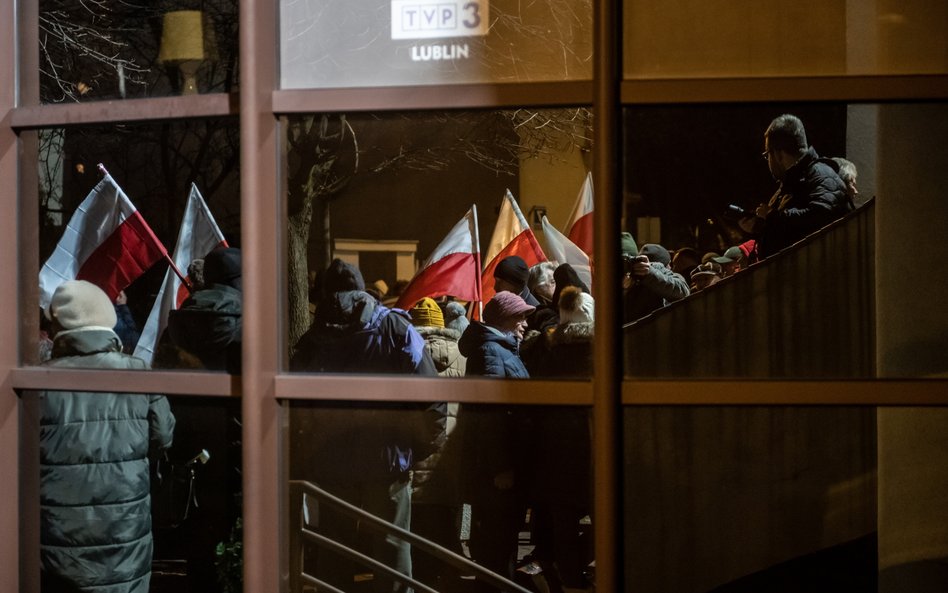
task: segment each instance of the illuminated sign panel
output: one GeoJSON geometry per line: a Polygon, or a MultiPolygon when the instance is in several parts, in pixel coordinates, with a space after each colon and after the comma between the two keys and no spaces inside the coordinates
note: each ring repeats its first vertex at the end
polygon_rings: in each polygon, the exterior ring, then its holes
{"type": "Polygon", "coordinates": [[[549,81],[591,79],[592,35],[592,0],[372,0],[280,0],[280,85],[282,89],[307,89],[549,81]]]}
{"type": "Polygon", "coordinates": [[[488,35],[489,5],[487,0],[460,0],[452,2],[441,0],[391,0],[391,36],[392,40],[403,39],[420,39],[479,36],[488,35]]]}

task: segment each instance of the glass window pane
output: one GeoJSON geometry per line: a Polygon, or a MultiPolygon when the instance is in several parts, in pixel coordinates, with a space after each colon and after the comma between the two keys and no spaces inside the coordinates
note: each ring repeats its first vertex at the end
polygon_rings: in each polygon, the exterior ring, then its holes
{"type": "Polygon", "coordinates": [[[281,87],[287,89],[444,84],[483,82],[525,82],[590,79],[591,75],[592,31],[592,3],[588,0],[554,0],[530,3],[501,0],[450,1],[404,0],[362,2],[299,0],[281,0],[281,87]]]}
{"type": "Polygon", "coordinates": [[[592,558],[589,412],[585,408],[521,407],[456,404],[339,404],[293,403],[290,408],[290,476],[291,558],[299,558],[296,545],[302,547],[301,566],[291,566],[291,579],[321,578],[344,590],[359,582],[387,580],[381,569],[361,564],[320,538],[341,543],[407,575],[410,570],[418,580],[441,591],[465,590],[488,579],[470,565],[470,561],[524,586],[589,588],[588,569],[592,558]],[[366,519],[357,525],[359,511],[345,511],[333,496],[444,548],[462,558],[433,554],[422,543],[396,545],[391,539],[384,541],[366,519]]]}
{"type": "MultiPolygon", "coordinates": [[[[238,129],[233,119],[209,119],[156,124],[96,126],[39,130],[40,309],[59,311],[49,319],[42,312],[45,336],[41,360],[50,355],[55,331],[94,326],[115,328],[101,337],[108,343],[118,337],[123,351],[142,359],[154,367],[240,371],[241,297],[239,243],[240,210],[238,129]],[[70,304],[70,296],[100,300],[103,292],[113,302],[91,317],[70,304]],[[62,296],[55,295],[63,282],[76,279],[90,282],[102,289],[97,295],[64,287],[62,296]],[[97,167],[99,162],[107,168],[107,177],[97,167]]],[[[63,333],[59,359],[85,346],[75,343],[75,331],[63,333]]],[[[81,358],[55,364],[83,364],[81,358]]],[[[97,347],[112,348],[104,342],[97,347]]]]}
{"type": "Polygon", "coordinates": [[[167,4],[143,4],[84,2],[76,0],[42,0],[40,4],[39,59],[40,99],[42,103],[52,103],[164,96],[195,93],[236,91],[238,66],[237,0],[219,0],[201,4],[201,10],[169,10],[167,4]]]}
{"type": "Polygon", "coordinates": [[[70,591],[83,587],[144,583],[144,591],[201,590],[211,592],[241,590],[241,447],[240,406],[237,400],[217,398],[173,397],[147,394],[41,391],[24,394],[24,449],[34,453],[40,466],[35,478],[24,479],[26,489],[37,488],[40,505],[37,515],[43,590],[70,591]]]}
{"type": "Polygon", "coordinates": [[[938,0],[864,2],[860,0],[825,2],[817,0],[768,0],[764,1],[698,0],[675,4],[673,10],[665,3],[652,0],[625,0],[624,5],[624,77],[629,78],[649,78],[904,74],[948,73],[948,52],[943,31],[948,12],[948,5],[938,0]]]}
{"type": "Polygon", "coordinates": [[[578,246],[568,254],[561,246],[577,204],[592,203],[588,180],[591,114],[587,108],[565,109],[401,114],[305,115],[286,118],[289,268],[289,330],[290,370],[308,372],[408,372],[431,374],[412,344],[420,345],[422,333],[441,376],[590,377],[593,305],[589,258],[578,246]],[[493,294],[503,290],[516,292],[532,304],[490,304],[493,294]],[[575,264],[569,273],[551,264],[535,274],[531,292],[529,267],[545,260],[575,264]],[[375,347],[368,334],[391,332],[395,348],[375,347]],[[406,329],[407,316],[389,316],[382,307],[411,310],[415,330],[406,329]],[[494,330],[458,317],[461,313],[486,321],[494,330]],[[526,317],[527,328],[516,327],[518,316],[526,317]],[[559,305],[569,302],[569,312],[562,317],[559,305]],[[476,301],[479,293],[484,304],[483,317],[476,301]],[[462,368],[457,356],[469,357],[462,368]],[[567,284],[586,286],[566,291],[567,284]],[[573,296],[560,300],[561,291],[573,296]]]}
{"type": "Polygon", "coordinates": [[[940,104],[866,105],[830,103],[637,107],[625,109],[624,228],[634,242],[625,265],[623,313],[626,375],[645,377],[906,377],[942,375],[946,370],[943,352],[948,319],[940,306],[948,289],[938,274],[914,278],[906,262],[918,258],[906,238],[927,236],[925,261],[937,261],[948,249],[936,225],[945,218],[944,185],[936,171],[948,154],[934,138],[948,128],[948,111],[940,104]],[[649,264],[636,263],[635,250],[648,250],[649,264]],[[780,132],[800,122],[805,136],[780,132]],[[773,125],[775,142],[765,143],[765,131],[773,125]],[[781,137],[798,139],[781,149],[781,137]],[[854,166],[827,159],[841,156],[854,166]],[[845,205],[850,198],[856,207],[851,213],[845,205]],[[660,265],[663,255],[673,269],[660,265]]]}
{"type": "MultiPolygon", "coordinates": [[[[627,582],[643,593],[681,591],[731,593],[758,591],[877,591],[877,542],[886,537],[877,518],[877,484],[882,485],[883,434],[877,437],[875,408],[628,407],[624,415],[624,462],[625,566],[627,582]],[[877,442],[880,450],[877,477],[877,442]]],[[[939,505],[927,505],[924,512],[941,515],[939,505]]]]}

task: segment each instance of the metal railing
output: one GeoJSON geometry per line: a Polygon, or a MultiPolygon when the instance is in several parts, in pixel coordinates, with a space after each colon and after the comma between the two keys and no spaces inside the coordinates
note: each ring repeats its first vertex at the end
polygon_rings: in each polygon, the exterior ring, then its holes
{"type": "Polygon", "coordinates": [[[394,536],[407,542],[415,549],[420,550],[502,591],[517,593],[532,593],[531,591],[475,563],[467,558],[371,514],[355,506],[308,481],[292,479],[289,483],[290,507],[291,511],[289,530],[289,589],[291,593],[298,593],[305,582],[331,593],[346,593],[333,585],[305,572],[304,565],[303,542],[309,541],[321,548],[334,552],[372,570],[374,574],[379,574],[425,593],[438,593],[438,591],[413,578],[403,574],[356,550],[339,543],[311,529],[310,520],[312,505],[324,504],[375,532],[377,536],[394,536]]]}

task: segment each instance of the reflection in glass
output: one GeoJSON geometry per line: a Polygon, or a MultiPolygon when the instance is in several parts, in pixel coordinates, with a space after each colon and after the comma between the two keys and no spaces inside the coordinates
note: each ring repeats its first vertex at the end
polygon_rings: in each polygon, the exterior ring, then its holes
{"type": "Polygon", "coordinates": [[[74,0],[41,0],[40,5],[39,57],[40,103],[53,103],[164,96],[197,92],[229,92],[236,88],[237,60],[237,2],[233,0],[218,0],[202,3],[200,11],[165,11],[167,6],[159,4],[137,5],[122,3],[91,3],[74,0]]]}
{"type": "Polygon", "coordinates": [[[587,411],[579,408],[540,408],[418,403],[414,404],[293,404],[290,414],[290,442],[291,518],[301,517],[291,528],[291,557],[299,557],[292,545],[302,545],[303,565],[291,568],[291,579],[300,578],[296,570],[344,589],[355,581],[373,580],[385,589],[390,578],[321,540],[320,535],[363,553],[404,574],[408,573],[439,590],[459,590],[474,572],[469,567],[375,533],[368,521],[358,522],[354,511],[342,512],[329,494],[439,545],[509,579],[553,586],[589,587],[585,573],[591,558],[591,522],[590,440],[587,411]],[[301,528],[317,534],[301,534],[302,541],[293,539],[301,528]]]}
{"type": "Polygon", "coordinates": [[[819,0],[719,1],[693,1],[676,4],[672,11],[665,3],[648,0],[625,0],[624,5],[624,77],[629,78],[688,78],[766,76],[923,74],[948,73],[948,54],[942,28],[948,13],[948,5],[938,0],[923,0],[911,3],[883,0],[870,3],[853,0],[828,4],[819,0]]]}
{"type": "Polygon", "coordinates": [[[591,78],[592,32],[592,3],[588,0],[555,0],[544,2],[522,3],[509,0],[437,1],[376,1],[368,2],[285,0],[281,1],[281,87],[285,89],[446,84],[485,82],[522,82],[579,80],[591,78]]]}
{"type": "Polygon", "coordinates": [[[731,593],[757,591],[875,591],[877,578],[876,543],[876,412],[874,408],[737,408],[731,407],[695,408],[627,407],[624,415],[625,559],[627,581],[643,592],[681,591],[731,593]]]}
{"type": "Polygon", "coordinates": [[[948,289],[941,275],[924,272],[917,277],[905,263],[919,258],[908,239],[929,238],[921,267],[948,257],[948,242],[941,239],[940,222],[945,219],[944,181],[937,171],[946,157],[945,146],[933,139],[948,128],[948,111],[940,104],[843,105],[799,104],[639,107],[625,110],[624,237],[626,297],[634,290],[634,256],[647,245],[663,245],[669,252],[672,269],[691,281],[690,296],[624,318],[625,375],[648,377],[765,377],[824,378],[941,376],[948,370],[944,356],[947,319],[942,303],[948,289]],[[805,126],[807,152],[782,164],[764,136],[773,119],[787,113],[797,115],[805,126]],[[855,210],[832,222],[819,215],[806,227],[773,226],[784,234],[770,235],[771,223],[799,222],[831,209],[827,189],[854,201],[855,210]],[[856,173],[852,178],[843,167],[849,161],[856,173]],[[800,195],[810,206],[797,208],[800,195]],[[760,218],[761,206],[771,211],[760,218]]]}
{"type": "Polygon", "coordinates": [[[874,375],[873,245],[874,203],[869,199],[878,183],[876,156],[855,131],[875,128],[874,114],[828,105],[787,105],[635,108],[625,111],[625,142],[628,159],[625,171],[625,270],[624,334],[626,346],[626,374],[637,376],[865,377],[874,375]],[[847,156],[859,170],[860,193],[855,212],[837,163],[829,158],[847,156]]]}
{"type": "MultiPolygon", "coordinates": [[[[40,308],[45,310],[54,291],[63,279],[77,278],[90,281],[106,292],[114,306],[115,322],[97,325],[114,329],[121,342],[120,350],[144,360],[153,367],[214,369],[240,372],[240,308],[239,199],[239,182],[237,129],[231,120],[198,120],[172,123],[40,130],[39,161],[41,297],[40,308]],[[169,317],[181,316],[181,326],[191,334],[178,341],[178,335],[165,335],[169,317]],[[203,303],[206,315],[191,310],[203,303]],[[201,287],[218,291],[197,295],[201,287]],[[230,251],[214,251],[230,245],[230,251]]],[[[42,325],[39,360],[49,356],[53,328],[42,325]]],[[[41,325],[51,321],[40,312],[41,325]]]]}
{"type": "MultiPolygon", "coordinates": [[[[465,307],[467,317],[481,318],[476,296],[480,292],[485,310],[495,288],[517,292],[537,310],[519,347],[530,376],[589,377],[590,332],[577,332],[577,359],[564,365],[550,364],[547,348],[560,343],[553,335],[560,308],[552,302],[568,284],[588,288],[588,255],[576,248],[585,260],[586,282],[577,274],[548,268],[542,283],[558,282],[543,301],[534,300],[529,285],[529,265],[564,256],[550,245],[566,239],[551,223],[570,229],[571,214],[580,197],[592,192],[585,155],[590,146],[591,113],[585,108],[564,109],[374,115],[304,115],[286,119],[288,218],[288,338],[293,370],[316,372],[399,372],[390,365],[359,366],[356,358],[341,353],[350,346],[328,345],[326,337],[344,325],[352,329],[375,327],[386,307],[413,310],[415,325],[435,351],[443,338],[452,352],[463,328],[451,323],[465,307]],[[355,289],[375,297],[370,309],[351,300],[342,303],[336,295],[355,289]],[[520,256],[519,264],[499,265],[508,255],[520,256]],[[531,340],[537,346],[534,367],[528,360],[531,340]],[[346,364],[323,362],[334,357],[346,364]],[[353,322],[364,313],[359,327],[353,322]]],[[[593,302],[580,296],[564,320],[592,327],[593,302]]],[[[459,376],[459,367],[446,373],[454,354],[436,369],[443,376],[459,376]]],[[[566,346],[558,360],[569,359],[566,346]]],[[[439,352],[431,351],[437,364],[439,352]]]]}

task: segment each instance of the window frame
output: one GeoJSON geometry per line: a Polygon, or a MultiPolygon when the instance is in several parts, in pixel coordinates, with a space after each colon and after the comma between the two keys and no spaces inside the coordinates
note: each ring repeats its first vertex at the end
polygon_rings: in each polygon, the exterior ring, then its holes
{"type": "MultiPolygon", "coordinates": [[[[596,430],[594,440],[597,581],[602,591],[624,590],[622,573],[621,426],[622,405],[948,405],[948,379],[820,381],[760,380],[629,380],[622,377],[618,356],[597,356],[592,382],[519,382],[343,376],[290,375],[282,370],[284,277],[281,271],[285,253],[283,188],[280,176],[280,115],[304,112],[415,110],[590,104],[595,112],[593,157],[596,188],[596,262],[605,270],[619,269],[613,237],[618,234],[618,203],[607,198],[618,190],[620,150],[617,132],[622,108],[628,105],[774,101],[948,101],[948,75],[658,80],[622,80],[620,72],[622,25],[620,0],[594,1],[594,80],[586,82],[457,85],[296,91],[278,89],[278,2],[240,2],[240,93],[39,106],[38,100],[38,4],[26,1],[0,0],[0,79],[17,82],[0,87],[0,178],[11,181],[0,186],[0,207],[17,215],[0,217],[0,234],[17,248],[0,250],[0,335],[19,337],[0,341],[0,383],[4,385],[0,407],[0,472],[6,501],[21,499],[0,509],[0,589],[38,592],[38,535],[26,527],[38,514],[38,501],[22,488],[37,471],[36,458],[17,455],[23,429],[19,417],[30,415],[17,394],[27,390],[74,388],[241,398],[243,416],[245,591],[283,590],[281,556],[285,559],[287,539],[283,517],[286,403],[295,400],[336,400],[341,392],[354,401],[438,400],[449,390],[456,401],[591,405],[596,430]],[[243,376],[237,377],[204,373],[157,371],[146,373],[51,369],[22,366],[18,355],[32,329],[38,267],[35,252],[38,234],[36,166],[27,158],[36,151],[26,131],[45,127],[222,116],[238,115],[241,140],[241,202],[243,226],[245,304],[243,376]]],[[[597,309],[596,352],[622,352],[618,320],[620,291],[601,273],[596,281],[597,309]]]]}

